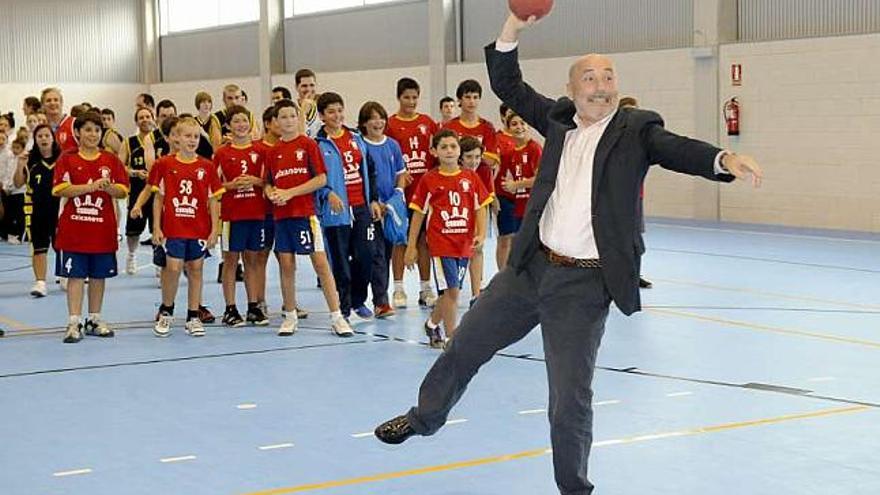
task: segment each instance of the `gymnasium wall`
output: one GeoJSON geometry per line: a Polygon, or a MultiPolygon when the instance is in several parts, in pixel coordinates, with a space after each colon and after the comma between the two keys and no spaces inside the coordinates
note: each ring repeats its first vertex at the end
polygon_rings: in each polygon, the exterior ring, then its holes
{"type": "Polygon", "coordinates": [[[259,75],[258,23],[244,23],[234,25],[189,32],[168,34],[160,38],[162,80],[166,82],[188,81],[224,77],[246,77],[259,75]]]}

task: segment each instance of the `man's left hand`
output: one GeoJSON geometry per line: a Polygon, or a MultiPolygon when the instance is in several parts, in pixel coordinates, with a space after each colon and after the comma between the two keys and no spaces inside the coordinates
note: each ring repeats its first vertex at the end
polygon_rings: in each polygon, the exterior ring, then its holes
{"type": "Polygon", "coordinates": [[[740,155],[733,153],[727,153],[722,157],[721,164],[728,172],[740,180],[745,180],[750,177],[754,187],[760,187],[763,177],[763,173],[761,168],[758,164],[752,157],[745,155],[740,155]]]}

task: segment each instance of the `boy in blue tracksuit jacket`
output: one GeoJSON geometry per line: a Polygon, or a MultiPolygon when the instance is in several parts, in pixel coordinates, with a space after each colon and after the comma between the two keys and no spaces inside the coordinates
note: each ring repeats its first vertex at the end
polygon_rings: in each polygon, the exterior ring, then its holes
{"type": "MultiPolygon", "coordinates": [[[[397,141],[385,135],[387,120],[387,112],[381,104],[370,100],[361,107],[358,118],[358,128],[364,137],[368,169],[370,173],[370,183],[375,184],[376,196],[381,213],[380,217],[385,217],[385,204],[396,194],[403,195],[406,167],[400,146],[397,141]]],[[[388,299],[389,266],[393,247],[385,236],[382,222],[375,222],[376,236],[371,285],[373,297],[375,316],[381,318],[393,315],[394,311],[388,299]]],[[[405,210],[401,214],[406,215],[405,210]]]]}
{"type": "Polygon", "coordinates": [[[317,194],[320,221],[325,234],[326,246],[337,287],[342,315],[348,318],[352,310],[361,318],[372,318],[373,314],[366,306],[367,290],[371,277],[376,235],[374,222],[380,218],[381,210],[376,199],[376,193],[366,159],[366,146],[360,134],[344,126],[344,103],[340,95],[330,92],[321,94],[317,102],[318,111],[324,124],[316,137],[327,171],[327,186],[317,194]]]}

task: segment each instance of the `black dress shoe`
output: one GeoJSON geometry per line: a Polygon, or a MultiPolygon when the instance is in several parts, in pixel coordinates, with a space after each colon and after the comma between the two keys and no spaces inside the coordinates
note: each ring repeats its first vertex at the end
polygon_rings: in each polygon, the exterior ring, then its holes
{"type": "Polygon", "coordinates": [[[649,289],[653,287],[653,284],[649,281],[645,279],[640,277],[639,283],[639,287],[643,289],[649,289]]]}
{"type": "Polygon", "coordinates": [[[401,415],[383,423],[376,428],[374,434],[379,440],[387,444],[397,445],[402,443],[412,436],[417,434],[411,426],[406,415],[401,415]]]}

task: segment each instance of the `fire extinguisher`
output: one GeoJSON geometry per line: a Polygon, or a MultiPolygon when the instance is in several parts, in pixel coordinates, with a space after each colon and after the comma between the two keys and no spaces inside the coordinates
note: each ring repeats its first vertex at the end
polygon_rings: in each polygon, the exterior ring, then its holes
{"type": "Polygon", "coordinates": [[[733,97],[725,102],[723,110],[726,123],[727,131],[727,136],[738,136],[740,133],[740,105],[736,97],[733,97]]]}

